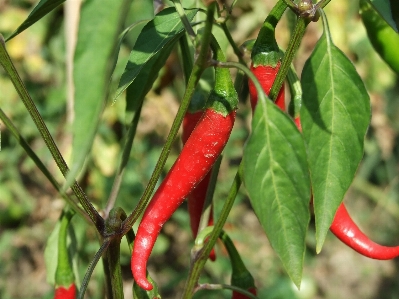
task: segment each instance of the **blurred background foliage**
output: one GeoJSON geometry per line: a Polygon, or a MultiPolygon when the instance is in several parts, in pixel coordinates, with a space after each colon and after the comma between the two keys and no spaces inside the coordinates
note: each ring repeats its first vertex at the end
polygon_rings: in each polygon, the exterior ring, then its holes
{"type": "MultiPolygon", "coordinates": [[[[354,219],[373,240],[388,245],[399,244],[399,178],[398,174],[399,90],[398,78],[373,50],[358,14],[358,1],[333,0],[326,9],[334,42],[354,63],[370,94],[373,114],[365,145],[365,154],[352,187],[348,192],[345,201],[354,219]]],[[[259,297],[268,299],[305,298],[397,298],[399,291],[399,264],[397,260],[379,261],[364,258],[342,244],[330,234],[320,255],[315,254],[314,226],[311,222],[308,237],[304,274],[301,291],[297,291],[285,273],[280,262],[272,250],[245,195],[245,190],[241,190],[225,228],[235,242],[244,262],[253,274],[259,290],[259,297]]],[[[53,292],[52,279],[46,266],[44,252],[49,237],[65,203],[40,172],[1,122],[0,182],[0,298],[52,298],[53,292]]],[[[69,126],[67,120],[66,97],[65,21],[64,8],[61,6],[8,43],[7,48],[34,101],[66,159],[70,157],[69,126]]],[[[152,90],[146,97],[136,137],[122,184],[117,203],[129,213],[137,203],[152,172],[184,91],[184,81],[177,48],[168,60],[152,90]]],[[[94,204],[102,209],[111,189],[125,132],[125,103],[120,97],[114,105],[110,100],[105,109],[85,172],[80,177],[81,184],[94,204]]],[[[163,298],[177,298],[183,288],[188,269],[190,249],[193,243],[185,203],[165,225],[150,259],[149,270],[160,287],[163,298]]],[[[0,69],[0,106],[60,182],[62,178],[14,88],[2,69],[0,69]]],[[[215,195],[215,213],[217,217],[234,175],[249,131],[250,109],[244,98],[239,109],[237,123],[224,154],[215,195]]],[[[275,1],[255,0],[236,2],[228,25],[237,44],[256,37],[260,26],[275,1]]],[[[80,282],[91,259],[99,246],[95,229],[78,217],[74,217],[73,224],[77,247],[76,271],[80,282]]],[[[35,4],[34,0],[0,0],[0,32],[6,37],[24,21],[35,4]]],[[[227,254],[220,242],[216,248],[217,260],[206,265],[201,282],[228,283],[231,271],[227,254]]],[[[311,23],[308,28],[295,61],[298,75],[322,32],[321,23],[311,23]]],[[[131,49],[143,25],[133,29],[122,46],[112,83],[115,90],[131,49]]],[[[129,16],[129,24],[152,17],[152,2],[144,0],[134,0],[129,16]]],[[[126,242],[122,242],[122,262],[126,298],[132,298],[132,281],[130,269],[130,253],[126,242]]],[[[104,290],[101,262],[93,274],[88,291],[88,298],[101,298],[104,290]]],[[[285,49],[294,23],[293,14],[288,13],[277,28],[279,45],[285,49]]],[[[193,298],[231,298],[230,291],[200,291],[193,298]]],[[[176,141],[166,167],[170,167],[181,149],[181,141],[176,141]]],[[[230,60],[236,60],[230,47],[223,43],[230,60]]]]}

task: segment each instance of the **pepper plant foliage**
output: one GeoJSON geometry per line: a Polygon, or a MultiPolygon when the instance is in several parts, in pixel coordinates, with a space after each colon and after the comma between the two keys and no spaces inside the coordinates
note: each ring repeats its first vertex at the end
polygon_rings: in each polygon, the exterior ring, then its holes
{"type": "MultiPolygon", "coordinates": [[[[203,97],[207,92],[201,89],[200,80],[218,89],[217,99],[211,97],[212,103],[204,103],[200,110],[234,103],[228,111],[233,123],[236,113],[236,95],[240,95],[239,115],[248,95],[245,89],[238,89],[249,77],[257,88],[259,100],[255,110],[241,162],[230,190],[223,201],[214,200],[212,187],[207,191],[201,218],[209,217],[211,204],[220,205],[221,211],[214,224],[200,232],[193,248],[187,248],[187,255],[192,254],[182,298],[191,298],[194,292],[207,287],[198,284],[202,269],[218,237],[231,240],[223,229],[242,182],[251,205],[273,249],[295,285],[301,284],[309,222],[314,213],[316,232],[316,252],[320,252],[337,210],[353,180],[363,156],[364,140],[371,118],[370,98],[362,80],[349,58],[333,43],[326,16],[322,9],[331,1],[323,0],[319,2],[279,0],[278,5],[292,10],[297,16],[296,26],[284,55],[275,55],[281,65],[271,91],[271,99],[265,95],[257,79],[247,67],[250,63],[233,40],[227,25],[235,1],[219,3],[210,1],[197,7],[175,0],[170,7],[161,7],[155,15],[153,1],[144,1],[151,10],[143,10],[141,19],[132,21],[128,12],[136,4],[131,0],[87,0],[82,3],[73,63],[74,109],[72,153],[71,169],[67,167],[44,122],[7,52],[7,42],[25,30],[62,4],[62,0],[40,0],[26,20],[5,40],[0,36],[0,63],[10,78],[65,178],[63,182],[57,182],[16,129],[12,122],[3,111],[7,104],[0,103],[0,118],[70,206],[63,213],[75,213],[96,228],[101,240],[98,250],[81,283],[70,281],[82,275],[73,275],[68,253],[73,252],[66,241],[66,226],[74,224],[67,222],[60,242],[55,245],[60,229],[53,231],[47,252],[55,252],[63,260],[62,267],[55,265],[49,253],[46,259],[51,273],[48,280],[56,286],[74,284],[80,286],[78,298],[83,298],[94,268],[99,259],[103,257],[106,289],[108,298],[123,298],[123,287],[120,263],[120,241],[125,234],[131,251],[135,249],[132,228],[139,221],[164,170],[166,162],[192,98],[203,97]],[[139,201],[128,212],[116,207],[122,180],[146,97],[172,53],[179,56],[186,83],[179,108],[151,177],[139,201]],[[123,100],[126,107],[124,117],[125,131],[118,168],[110,197],[95,208],[76,180],[91,152],[105,106],[123,100]],[[307,25],[318,21],[323,22],[323,33],[305,64],[299,80],[295,70],[291,67],[307,25]],[[290,71],[289,79],[296,78],[296,82],[289,81],[292,99],[286,99],[296,111],[292,113],[280,110],[273,102],[273,91],[279,91],[290,71]],[[219,76],[204,76],[212,68],[238,68],[234,90],[230,73],[222,70],[227,77],[220,82],[215,82],[219,76]],[[228,41],[235,54],[225,60],[219,44],[224,45],[228,41]],[[130,58],[124,58],[119,52],[123,44],[131,49],[130,58]],[[65,191],[70,185],[75,197],[70,196],[65,191]],[[229,86],[230,90],[219,90],[223,86],[229,86]],[[62,273],[68,273],[66,284],[62,273]],[[214,30],[217,25],[223,33],[214,30]]],[[[149,284],[144,291],[138,280],[132,285],[135,298],[158,298],[162,289],[147,271],[149,284]]],[[[385,21],[396,31],[398,16],[388,0],[375,0],[371,2],[385,21]]],[[[201,153],[206,159],[218,142],[225,144],[230,135],[230,130],[212,144],[212,137],[224,129],[216,126],[208,134],[209,138],[198,138],[194,147],[199,148],[210,141],[209,153],[201,153]]],[[[251,290],[240,289],[239,285],[225,286],[252,298],[256,292],[251,283],[251,290]]],[[[189,168],[201,159],[194,158],[186,163],[186,172],[197,173],[189,168]]],[[[163,226],[156,223],[144,223],[146,231],[163,226]]],[[[237,258],[241,270],[253,280],[241,259],[237,258]]],[[[175,202],[155,209],[168,211],[175,202]]],[[[213,175],[211,185],[218,187],[217,175],[213,175]]],[[[145,255],[141,252],[136,252],[139,259],[145,255]]],[[[190,191],[199,183],[195,179],[190,191]]],[[[162,218],[169,219],[173,211],[162,218]]],[[[137,261],[132,258],[132,268],[137,261]]]]}

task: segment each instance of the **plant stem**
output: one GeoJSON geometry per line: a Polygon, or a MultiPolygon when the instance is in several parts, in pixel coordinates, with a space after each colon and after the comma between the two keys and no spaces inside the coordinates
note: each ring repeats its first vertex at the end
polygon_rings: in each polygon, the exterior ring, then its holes
{"type": "Polygon", "coordinates": [[[193,63],[191,55],[190,47],[189,47],[187,39],[185,35],[183,35],[179,40],[180,49],[181,51],[182,61],[182,65],[184,76],[186,86],[188,83],[189,78],[193,68],[193,63]]]}
{"type": "Polygon", "coordinates": [[[177,134],[189,105],[192,95],[204,69],[209,66],[208,59],[209,47],[212,33],[211,33],[214,17],[215,7],[216,3],[212,2],[208,7],[206,23],[202,38],[201,48],[197,59],[195,63],[187,85],[186,91],[166,141],[152,175],[148,184],[138,204],[132,213],[128,216],[123,225],[123,232],[126,233],[132,226],[141,214],[146,206],[158,180],[170,151],[173,142],[177,134]]]}
{"type": "Polygon", "coordinates": [[[230,32],[227,27],[226,22],[220,23],[225,35],[233,49],[234,52],[238,59],[241,64],[246,65],[245,61],[243,59],[243,54],[239,47],[237,46],[232,37],[230,32]]]}
{"type": "Polygon", "coordinates": [[[124,299],[123,290],[123,285],[121,269],[120,260],[120,249],[121,237],[115,237],[110,243],[109,247],[107,251],[107,257],[109,270],[112,293],[113,299],[124,299]]]}
{"type": "Polygon", "coordinates": [[[83,299],[88,285],[88,283],[95,268],[99,260],[102,256],[104,252],[108,247],[110,244],[110,239],[108,238],[103,241],[103,242],[100,248],[96,253],[87,270],[83,280],[82,285],[80,289],[78,294],[77,299],[83,299]]]}
{"type": "Polygon", "coordinates": [[[54,177],[40,159],[35,153],[24,138],[20,134],[17,129],[1,108],[0,109],[0,118],[4,123],[7,128],[29,156],[53,186],[60,194],[71,206],[75,212],[79,213],[84,218],[89,221],[90,221],[85,212],[77,205],[75,201],[71,199],[64,191],[63,193],[60,186],[54,177]]]}
{"type": "Polygon", "coordinates": [[[296,25],[285,54],[282,60],[280,68],[269,94],[270,99],[274,102],[284,82],[294,57],[298,49],[302,39],[305,32],[306,27],[310,21],[305,20],[304,18],[298,17],[296,25]]]}
{"type": "Polygon", "coordinates": [[[192,43],[194,42],[196,35],[188,19],[180,0],[172,0],[175,6],[176,10],[179,15],[182,22],[185,28],[185,29],[189,36],[192,43]]]}
{"type": "MultiPolygon", "coordinates": [[[[0,35],[0,63],[3,67],[9,76],[24,104],[39,131],[46,145],[50,151],[57,165],[61,171],[64,177],[66,177],[69,170],[67,165],[48,129],[29,94],[26,89],[6,49],[3,37],[4,36],[0,35]]],[[[75,180],[71,188],[72,190],[96,227],[100,234],[103,232],[104,225],[104,221],[92,204],[91,204],[83,190],[75,180]]]]}

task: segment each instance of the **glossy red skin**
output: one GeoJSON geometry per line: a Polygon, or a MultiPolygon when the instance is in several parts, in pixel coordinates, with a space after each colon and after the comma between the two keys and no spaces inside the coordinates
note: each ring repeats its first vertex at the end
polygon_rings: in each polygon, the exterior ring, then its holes
{"type": "Polygon", "coordinates": [[[294,120],[295,123],[299,131],[302,132],[302,128],[300,118],[298,117],[297,116],[294,120]]]}
{"type": "Polygon", "coordinates": [[[54,296],[54,299],[75,299],[76,297],[76,288],[75,284],[72,284],[68,289],[61,286],[56,288],[54,296]]]}
{"type": "Polygon", "coordinates": [[[392,259],[399,256],[399,246],[392,247],[384,246],[378,244],[370,240],[359,228],[353,221],[350,216],[343,202],[339,207],[337,211],[333,222],[330,228],[331,232],[339,239],[345,244],[354,250],[361,254],[365,256],[373,259],[384,260],[392,259]]]}
{"type": "MultiPolygon", "coordinates": [[[[249,297],[241,293],[233,291],[232,299],[248,299],[249,297]]],[[[253,294],[256,295],[257,295],[256,288],[250,288],[248,291],[253,294]]]]}
{"type": "MultiPolygon", "coordinates": [[[[187,197],[188,210],[190,218],[190,225],[194,239],[197,236],[203,207],[205,201],[212,170],[211,172],[210,170],[205,177],[195,188],[187,197]]],[[[202,115],[204,111],[199,111],[194,113],[188,112],[185,115],[183,122],[182,143],[185,144],[202,115]]],[[[213,208],[211,205],[211,209],[208,222],[208,226],[213,226],[213,208]]],[[[209,257],[211,261],[216,261],[216,256],[215,251],[213,248],[210,253],[209,257]]]]}
{"type": "Polygon", "coordinates": [[[229,113],[226,117],[211,109],[207,109],[191,134],[184,146],[178,158],[157,190],[145,211],[136,235],[131,262],[131,269],[136,282],[143,290],[151,290],[153,287],[146,277],[146,272],[147,262],[158,235],[163,225],[171,216],[184,200],[191,191],[202,181],[213,165],[223,150],[230,136],[234,123],[236,113],[235,110],[229,113]]]}
{"type": "MultiPolygon", "coordinates": [[[[253,67],[253,64],[251,64],[250,71],[255,75],[263,89],[266,94],[269,95],[271,89],[278,72],[281,63],[279,61],[275,68],[271,66],[261,66],[253,67]]],[[[251,105],[253,112],[258,100],[258,96],[255,85],[253,84],[252,80],[248,80],[251,105]]],[[[279,92],[279,93],[275,102],[278,107],[285,112],[286,107],[285,106],[285,96],[284,83],[282,87],[279,92]]]]}

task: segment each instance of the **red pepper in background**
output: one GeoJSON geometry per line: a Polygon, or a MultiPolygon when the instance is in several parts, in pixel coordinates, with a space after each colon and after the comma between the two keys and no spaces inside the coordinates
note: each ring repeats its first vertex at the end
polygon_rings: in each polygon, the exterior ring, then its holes
{"type": "Polygon", "coordinates": [[[350,216],[343,202],[339,207],[337,211],[334,219],[332,224],[330,228],[331,232],[340,240],[345,244],[354,250],[361,254],[365,256],[373,259],[384,260],[392,259],[399,256],[399,246],[392,247],[384,246],[378,244],[369,239],[358,227],[353,221],[350,216]]]}
{"type": "MultiPolygon", "coordinates": [[[[195,188],[187,197],[188,210],[190,218],[190,224],[194,240],[197,235],[199,227],[201,217],[211,176],[212,171],[209,171],[205,177],[195,188]]],[[[203,114],[203,111],[192,112],[188,111],[186,112],[183,122],[183,127],[182,138],[183,144],[185,144],[203,114]]],[[[213,226],[213,209],[211,205],[211,209],[208,222],[208,226],[213,226]]],[[[210,260],[215,261],[216,257],[215,251],[213,248],[209,256],[210,260]]]]}
{"type": "MultiPolygon", "coordinates": [[[[251,55],[252,62],[251,63],[250,69],[257,78],[265,93],[268,95],[279,70],[281,62],[281,57],[282,55],[275,38],[275,29],[284,12],[287,7],[284,1],[278,1],[265,20],[256,40],[251,55]]],[[[252,80],[249,79],[248,83],[252,110],[254,111],[258,98],[257,92],[252,80]]],[[[285,98],[284,83],[280,90],[275,102],[284,112],[285,110],[285,98]]]]}
{"type": "MultiPolygon", "coordinates": [[[[381,260],[393,259],[399,255],[399,246],[391,247],[379,245],[368,238],[359,228],[350,216],[343,202],[337,209],[335,217],[330,227],[330,231],[341,241],[348,246],[362,255],[371,258],[381,260]]],[[[290,84],[291,94],[293,95],[295,103],[293,103],[292,108],[294,111],[294,120],[300,132],[302,129],[299,114],[299,110],[301,103],[302,92],[299,86],[294,86],[299,83],[299,79],[292,76],[289,80],[290,84]]],[[[289,73],[289,75],[293,75],[293,73],[289,73]]]]}
{"type": "Polygon", "coordinates": [[[56,288],[55,292],[54,299],[75,299],[76,297],[76,288],[75,284],[71,284],[69,288],[65,288],[61,286],[57,288],[56,288]]]}
{"type": "MultiPolygon", "coordinates": [[[[279,60],[276,66],[268,65],[260,65],[255,68],[252,61],[250,68],[251,72],[255,75],[262,87],[267,96],[268,95],[272,87],[274,80],[276,77],[281,64],[279,60]]],[[[252,110],[254,111],[258,98],[257,91],[255,86],[250,78],[248,83],[249,87],[250,98],[252,110]]],[[[275,103],[281,110],[285,111],[285,96],[284,83],[280,90],[275,103]]]]}
{"type": "Polygon", "coordinates": [[[56,285],[55,290],[54,299],[76,299],[76,287],[74,281],[74,276],[71,263],[69,259],[67,243],[67,235],[69,223],[75,212],[71,210],[67,210],[62,213],[58,241],[58,248],[57,267],[56,271],[55,280],[56,285]]]}
{"type": "MultiPolygon", "coordinates": [[[[236,92],[228,69],[216,68],[215,75],[215,85],[208,99],[207,108],[186,142],[178,158],[157,190],[145,211],[136,235],[131,262],[131,269],[136,283],[145,290],[151,290],[153,286],[146,278],[146,272],[147,262],[159,233],[163,225],[171,216],[189,194],[204,178],[218,158],[227,142],[234,124],[238,101],[238,97],[236,92]]],[[[214,41],[216,60],[225,61],[224,55],[219,46],[215,46],[216,42],[214,41]]]]}

